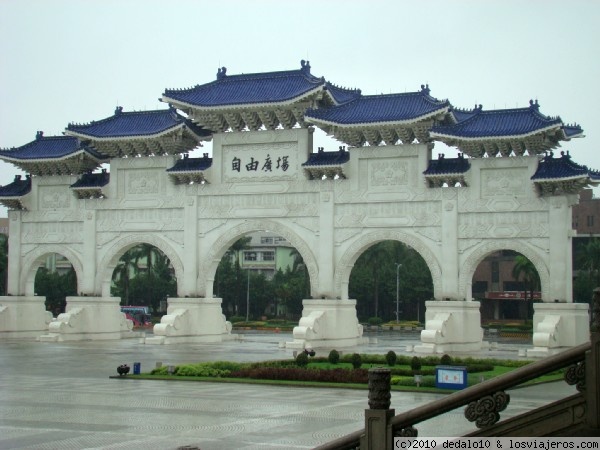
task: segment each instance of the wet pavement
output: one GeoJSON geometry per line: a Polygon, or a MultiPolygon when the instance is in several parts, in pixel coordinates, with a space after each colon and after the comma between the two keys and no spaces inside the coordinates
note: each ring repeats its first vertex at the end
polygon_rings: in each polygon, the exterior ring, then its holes
{"type": "MultiPolygon", "coordinates": [[[[0,449],[176,449],[185,445],[204,449],[297,449],[310,448],[364,427],[364,410],[367,406],[367,390],[286,387],[202,382],[177,382],[110,379],[119,364],[139,362],[143,373],[149,371],[159,362],[166,365],[215,360],[254,361],[292,358],[292,350],[280,348],[279,343],[291,340],[291,333],[246,332],[242,339],[215,344],[183,344],[164,346],[145,345],[138,339],[111,341],[48,343],[2,340],[0,344],[0,449]]],[[[545,385],[511,391],[511,402],[503,418],[521,413],[576,391],[565,383],[554,383],[551,388],[545,385]]],[[[369,334],[369,342],[343,352],[382,353],[392,350],[399,354],[411,354],[405,349],[420,342],[418,332],[385,332],[369,334]]],[[[460,409],[417,425],[420,436],[456,436],[474,429],[460,409]]],[[[392,392],[392,407],[399,413],[441,397],[441,394],[392,392]]],[[[520,359],[518,351],[530,346],[526,341],[499,341],[491,349],[468,355],[520,359]]]]}

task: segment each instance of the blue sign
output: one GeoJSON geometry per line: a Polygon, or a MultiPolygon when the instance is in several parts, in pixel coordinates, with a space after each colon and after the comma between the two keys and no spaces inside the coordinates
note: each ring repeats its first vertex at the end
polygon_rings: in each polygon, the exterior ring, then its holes
{"type": "Polygon", "coordinates": [[[466,367],[458,366],[436,366],[435,384],[437,388],[452,389],[463,389],[467,387],[467,371],[466,367]]]}

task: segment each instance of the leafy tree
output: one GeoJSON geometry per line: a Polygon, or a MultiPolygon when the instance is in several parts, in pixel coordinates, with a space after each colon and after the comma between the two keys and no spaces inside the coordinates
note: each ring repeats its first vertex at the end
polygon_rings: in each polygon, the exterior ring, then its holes
{"type": "Polygon", "coordinates": [[[7,287],[8,265],[8,236],[0,233],[0,295],[5,295],[7,287]]]}
{"type": "Polygon", "coordinates": [[[76,274],[72,267],[69,271],[64,274],[60,274],[57,272],[51,272],[44,267],[40,267],[37,271],[34,284],[34,288],[37,295],[46,296],[46,309],[57,315],[65,311],[66,303],[66,296],[77,296],[77,281],[76,274]]]}
{"type": "Polygon", "coordinates": [[[121,297],[121,302],[125,305],[131,305],[130,298],[130,282],[131,278],[135,278],[139,271],[136,262],[136,253],[130,249],[119,260],[113,274],[113,286],[111,289],[111,295],[121,297]]]}
{"type": "Polygon", "coordinates": [[[518,282],[522,276],[526,289],[529,293],[528,304],[528,315],[527,320],[531,315],[532,306],[534,295],[534,291],[539,291],[541,285],[539,275],[534,265],[529,259],[522,255],[517,255],[515,258],[515,263],[512,270],[512,276],[518,282]]]}
{"type": "Polygon", "coordinates": [[[600,286],[600,238],[596,237],[592,237],[584,244],[580,244],[577,249],[577,262],[581,268],[587,271],[590,279],[597,287],[600,286]]]}

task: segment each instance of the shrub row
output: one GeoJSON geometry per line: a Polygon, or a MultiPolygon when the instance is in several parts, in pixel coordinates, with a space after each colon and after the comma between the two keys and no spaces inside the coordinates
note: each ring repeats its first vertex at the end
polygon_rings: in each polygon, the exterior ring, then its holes
{"type": "Polygon", "coordinates": [[[368,382],[368,369],[357,369],[353,370],[347,369],[313,369],[269,367],[247,367],[230,373],[228,377],[237,378],[246,378],[276,380],[312,381],[321,382],[352,383],[364,384],[368,382]]]}

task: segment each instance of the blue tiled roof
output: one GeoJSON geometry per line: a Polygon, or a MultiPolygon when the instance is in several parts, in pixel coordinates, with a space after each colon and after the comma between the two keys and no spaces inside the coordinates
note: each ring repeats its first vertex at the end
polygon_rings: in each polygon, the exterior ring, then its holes
{"type": "Polygon", "coordinates": [[[310,74],[310,65],[302,60],[302,69],[296,70],[250,74],[226,75],[226,68],[219,69],[216,81],[186,89],[166,89],[163,95],[165,101],[171,100],[191,105],[203,107],[217,107],[237,105],[264,104],[285,102],[295,99],[324,86],[325,82],[323,78],[318,78],[310,74]]]}
{"type": "Polygon", "coordinates": [[[578,125],[563,125],[562,129],[564,133],[566,138],[568,139],[581,136],[583,132],[582,128],[578,125]]]}
{"type": "Polygon", "coordinates": [[[538,103],[531,101],[529,107],[523,108],[483,111],[479,106],[470,117],[463,116],[463,120],[453,125],[433,126],[430,133],[433,137],[437,135],[461,138],[477,138],[527,135],[543,129],[554,127],[559,128],[563,125],[560,118],[550,118],[540,113],[538,103]]]}
{"type": "Polygon", "coordinates": [[[326,88],[333,98],[336,104],[343,104],[356,99],[361,95],[361,89],[349,89],[343,88],[336,86],[329,82],[326,82],[325,85],[326,88]]]}
{"type": "Polygon", "coordinates": [[[17,175],[12,183],[0,187],[0,197],[19,197],[23,196],[27,194],[31,191],[31,178],[28,176],[23,179],[20,175],[17,175]]]}
{"type": "Polygon", "coordinates": [[[453,107],[450,110],[450,112],[454,118],[455,123],[462,122],[472,117],[481,111],[483,105],[476,105],[474,109],[471,110],[461,109],[453,107]]]}
{"type": "Polygon", "coordinates": [[[198,172],[203,171],[211,167],[212,163],[212,158],[208,158],[208,154],[204,154],[203,158],[189,158],[187,154],[181,159],[179,159],[173,167],[166,170],[168,172],[198,172]]]}
{"type": "Polygon", "coordinates": [[[110,174],[104,170],[99,173],[86,173],[82,175],[80,179],[79,179],[73,184],[70,187],[75,189],[80,188],[100,188],[104,186],[109,183],[110,179],[110,174]]]}
{"type": "Polygon", "coordinates": [[[338,166],[345,163],[349,161],[350,155],[348,151],[346,151],[342,148],[338,151],[326,152],[320,147],[318,153],[311,153],[308,160],[301,165],[305,167],[316,166],[338,166]]]}
{"type": "Polygon", "coordinates": [[[79,135],[88,136],[91,138],[109,138],[143,136],[150,136],[160,134],[183,125],[191,129],[197,136],[207,136],[209,133],[177,113],[175,109],[171,108],[160,110],[132,112],[123,112],[121,107],[117,107],[114,115],[99,121],[95,121],[88,124],[69,124],[67,130],[75,133],[79,135]]]}
{"type": "Polygon", "coordinates": [[[38,132],[35,140],[18,148],[0,150],[0,158],[9,160],[26,161],[55,159],[59,159],[70,156],[79,152],[84,152],[99,160],[107,160],[107,157],[84,145],[75,137],[69,136],[56,136],[44,137],[42,132],[38,132]]]}
{"type": "Polygon", "coordinates": [[[581,178],[588,177],[595,181],[600,180],[600,173],[589,169],[574,162],[568,152],[561,152],[561,158],[554,158],[552,151],[539,162],[536,173],[530,178],[535,181],[577,178],[581,178]]]}
{"type": "Polygon", "coordinates": [[[447,100],[441,101],[430,96],[428,87],[422,86],[422,90],[418,92],[398,94],[389,94],[362,96],[343,105],[320,109],[309,109],[304,116],[309,121],[313,120],[342,125],[363,124],[389,122],[402,122],[413,121],[432,114],[446,110],[451,106],[447,100]]]}
{"type": "Polygon", "coordinates": [[[426,171],[423,172],[424,175],[440,175],[459,174],[467,172],[470,168],[470,164],[469,160],[461,155],[457,158],[445,158],[442,153],[437,160],[431,160],[426,171]]]}

